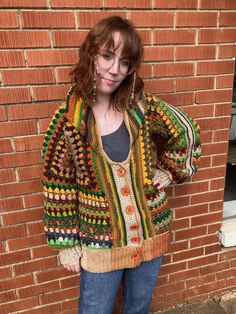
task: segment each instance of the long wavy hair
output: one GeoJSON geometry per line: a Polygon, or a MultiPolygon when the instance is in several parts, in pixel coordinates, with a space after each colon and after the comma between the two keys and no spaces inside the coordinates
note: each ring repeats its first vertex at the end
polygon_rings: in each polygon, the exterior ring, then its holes
{"type": "Polygon", "coordinates": [[[118,16],[111,16],[100,21],[89,31],[86,38],[79,51],[79,60],[75,67],[70,74],[72,81],[75,85],[75,92],[77,96],[82,96],[87,104],[92,104],[93,98],[95,61],[95,57],[99,52],[99,50],[102,46],[108,49],[112,48],[115,49],[113,35],[115,32],[119,32],[123,41],[123,47],[122,56],[128,59],[135,64],[136,72],[136,78],[134,88],[134,100],[131,99],[134,77],[134,72],[126,76],[120,85],[111,95],[111,100],[110,105],[120,111],[128,108],[134,106],[137,100],[140,96],[143,90],[144,83],[137,73],[143,56],[143,51],[141,39],[138,33],[131,22],[118,16]]]}

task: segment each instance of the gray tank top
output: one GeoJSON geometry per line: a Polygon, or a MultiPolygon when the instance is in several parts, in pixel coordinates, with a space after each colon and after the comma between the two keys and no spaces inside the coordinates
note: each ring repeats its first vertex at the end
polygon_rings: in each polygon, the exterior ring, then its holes
{"type": "Polygon", "coordinates": [[[102,136],[101,135],[102,140],[103,148],[105,152],[110,159],[111,160],[115,162],[121,162],[126,160],[128,156],[130,148],[130,143],[129,134],[124,122],[125,121],[123,121],[119,128],[115,131],[109,134],[102,136]]]}

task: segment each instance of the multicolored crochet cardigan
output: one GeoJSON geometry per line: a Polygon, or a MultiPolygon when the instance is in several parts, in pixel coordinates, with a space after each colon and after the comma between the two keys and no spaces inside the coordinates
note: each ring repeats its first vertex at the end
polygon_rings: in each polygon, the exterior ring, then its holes
{"type": "Polygon", "coordinates": [[[45,199],[44,226],[49,245],[53,248],[67,248],[80,245],[82,251],[81,266],[89,271],[100,272],[123,268],[136,267],[140,262],[157,257],[165,253],[168,249],[172,216],[164,189],[158,190],[153,183],[154,176],[160,176],[165,185],[182,182],[195,173],[200,155],[199,128],[193,120],[183,112],[155,97],[144,93],[137,103],[137,107],[127,110],[124,115],[124,120],[130,136],[130,150],[129,155],[125,161],[121,163],[112,162],[104,151],[94,115],[90,107],[86,105],[82,98],[76,98],[72,88],[67,97],[56,112],[49,126],[44,143],[42,156],[43,164],[43,180],[45,199]],[[88,129],[90,136],[88,140],[88,129]]]}

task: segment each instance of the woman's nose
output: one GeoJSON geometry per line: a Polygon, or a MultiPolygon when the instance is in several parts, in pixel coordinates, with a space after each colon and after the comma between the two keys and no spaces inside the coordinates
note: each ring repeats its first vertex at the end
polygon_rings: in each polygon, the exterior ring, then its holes
{"type": "Polygon", "coordinates": [[[114,63],[110,69],[109,68],[109,72],[111,72],[113,74],[118,74],[119,72],[119,60],[116,60],[115,58],[114,63]]]}

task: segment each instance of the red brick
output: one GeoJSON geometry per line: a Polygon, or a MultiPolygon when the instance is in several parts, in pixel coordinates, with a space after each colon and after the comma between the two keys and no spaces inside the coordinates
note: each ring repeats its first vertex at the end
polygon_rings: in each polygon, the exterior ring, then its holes
{"type": "Polygon", "coordinates": [[[205,214],[197,217],[191,217],[191,226],[206,225],[213,223],[218,222],[222,220],[222,212],[218,212],[220,213],[205,214]]]}
{"type": "Polygon", "coordinates": [[[165,275],[165,274],[169,275],[169,274],[178,272],[179,271],[186,270],[187,263],[184,261],[183,261],[176,263],[166,264],[162,265],[161,270],[161,275],[165,275]]]}
{"type": "Polygon", "coordinates": [[[47,85],[49,86],[37,86],[33,87],[33,93],[35,102],[36,101],[57,100],[63,100],[66,96],[69,89],[69,85],[61,85],[51,86],[47,85]]]}
{"type": "Polygon", "coordinates": [[[181,46],[180,47],[176,47],[176,60],[188,60],[207,59],[211,59],[211,60],[216,58],[216,47],[212,46],[181,46]]]}
{"type": "Polygon", "coordinates": [[[6,267],[1,267],[0,272],[0,277],[2,281],[3,279],[12,277],[12,273],[10,267],[8,266],[6,267]]]}
{"type": "Polygon", "coordinates": [[[53,302],[58,302],[62,300],[60,299],[65,299],[74,298],[78,297],[79,292],[79,288],[77,287],[75,288],[73,288],[59,291],[51,293],[46,294],[41,296],[40,298],[40,302],[42,302],[42,304],[47,304],[53,302]]]}
{"type": "Polygon", "coordinates": [[[71,276],[71,272],[70,274],[65,268],[61,267],[62,268],[51,269],[47,269],[43,271],[39,272],[36,273],[37,282],[39,283],[51,281],[55,281],[56,279],[60,279],[66,277],[71,276]]]}
{"type": "Polygon", "coordinates": [[[236,9],[236,3],[234,1],[230,0],[200,0],[200,9],[207,9],[211,10],[212,9],[214,10],[221,9],[225,10],[230,9],[236,9]]]}
{"type": "Polygon", "coordinates": [[[188,261],[188,267],[190,268],[199,267],[203,265],[207,265],[212,264],[217,262],[217,256],[219,255],[215,254],[214,255],[202,256],[204,257],[197,258],[190,261],[188,261]]]}
{"type": "Polygon", "coordinates": [[[27,61],[29,66],[53,65],[74,65],[78,60],[78,53],[76,49],[68,49],[64,50],[64,49],[53,50],[49,50],[45,49],[47,50],[32,50],[26,51],[27,61]]]}
{"type": "Polygon", "coordinates": [[[33,179],[37,179],[41,177],[42,170],[42,166],[40,165],[37,166],[23,167],[18,168],[17,170],[19,178],[19,181],[29,180],[33,179]]]}
{"type": "Polygon", "coordinates": [[[46,237],[43,235],[45,239],[44,241],[45,245],[43,246],[32,248],[32,257],[35,259],[45,257],[53,256],[53,255],[57,256],[58,254],[58,250],[52,250],[48,245],[46,242],[46,237]]]}
{"type": "Polygon", "coordinates": [[[201,130],[217,130],[230,127],[229,126],[229,118],[224,118],[218,117],[220,118],[215,118],[210,120],[208,119],[204,119],[198,120],[199,125],[200,123],[201,130]]]}
{"type": "Polygon", "coordinates": [[[199,43],[220,43],[233,42],[235,41],[236,33],[236,29],[203,29],[199,30],[199,43]]]}
{"type": "Polygon", "coordinates": [[[189,218],[186,218],[182,219],[175,220],[177,219],[175,219],[172,224],[172,229],[173,231],[183,229],[189,227],[189,218]]]}
{"type": "Polygon", "coordinates": [[[194,64],[192,63],[183,63],[177,62],[179,63],[164,63],[154,64],[154,76],[157,77],[168,77],[177,76],[175,77],[184,76],[193,76],[194,74],[194,64]]]}
{"type": "Polygon", "coordinates": [[[17,312],[21,310],[37,307],[39,305],[37,297],[31,297],[33,298],[28,298],[23,300],[19,300],[14,302],[10,302],[0,305],[0,312],[3,313],[8,313],[17,312]]]}
{"type": "Polygon", "coordinates": [[[31,248],[37,246],[43,246],[41,245],[45,244],[45,236],[43,235],[35,235],[31,236],[27,235],[17,239],[11,239],[11,238],[6,242],[8,242],[8,246],[10,251],[14,251],[26,248],[31,248]]]}
{"type": "Polygon", "coordinates": [[[176,27],[204,27],[217,26],[217,12],[191,12],[187,11],[189,12],[177,12],[176,17],[176,27]]]}
{"type": "Polygon", "coordinates": [[[197,248],[195,249],[189,250],[191,249],[189,249],[183,252],[180,252],[173,254],[173,262],[180,261],[192,258],[203,255],[203,248],[197,248]]]}
{"type": "Polygon", "coordinates": [[[32,275],[26,275],[28,276],[24,276],[16,278],[5,280],[1,282],[0,283],[0,291],[8,290],[30,285],[31,284],[33,284],[33,279],[32,275]]]}
{"type": "Polygon", "coordinates": [[[213,90],[211,91],[197,91],[196,94],[196,102],[199,103],[205,103],[220,102],[224,102],[231,101],[232,97],[232,90],[213,90]]]}
{"type": "Polygon", "coordinates": [[[197,0],[187,0],[189,1],[183,0],[171,0],[173,1],[165,0],[154,0],[154,8],[165,9],[196,9],[197,7],[197,0]]]}
{"type": "Polygon", "coordinates": [[[210,183],[210,189],[213,190],[223,189],[225,186],[225,178],[221,178],[221,179],[212,180],[210,183]]]}
{"type": "Polygon", "coordinates": [[[50,44],[49,35],[48,31],[36,31],[38,30],[31,31],[23,30],[25,31],[19,30],[9,30],[5,31],[0,31],[0,34],[1,48],[27,48],[36,47],[50,47],[50,44]]]}
{"type": "Polygon", "coordinates": [[[199,165],[201,169],[205,168],[209,168],[211,165],[211,157],[209,156],[205,157],[201,157],[199,165]]]}
{"type": "Polygon", "coordinates": [[[60,285],[61,289],[64,289],[73,287],[77,287],[78,285],[78,278],[77,273],[75,276],[66,278],[65,279],[61,279],[60,281],[60,285]]]}
{"type": "Polygon", "coordinates": [[[13,197],[15,198],[5,199],[0,200],[0,212],[8,212],[18,210],[23,208],[23,204],[22,199],[21,197],[13,197]]]}
{"type": "Polygon", "coordinates": [[[32,194],[34,195],[30,194],[32,195],[27,195],[23,196],[25,207],[25,208],[34,207],[38,207],[42,205],[44,198],[45,197],[41,194],[32,194]]]}
{"type": "Polygon", "coordinates": [[[57,262],[56,257],[48,257],[50,258],[45,258],[38,260],[27,261],[27,262],[21,264],[15,265],[14,266],[14,270],[17,276],[20,275],[33,272],[34,271],[44,270],[47,269],[52,268],[57,266],[57,262]]]}
{"type": "Polygon", "coordinates": [[[221,271],[222,270],[228,269],[230,266],[229,261],[227,261],[223,262],[217,263],[213,265],[203,266],[200,268],[200,272],[202,275],[210,273],[217,273],[221,271]]]}
{"type": "Polygon", "coordinates": [[[176,231],[175,236],[175,240],[179,241],[182,240],[186,239],[195,238],[206,234],[207,227],[206,226],[202,226],[200,227],[188,228],[184,230],[176,231]]]}
{"type": "Polygon", "coordinates": [[[172,208],[175,208],[189,205],[190,203],[190,198],[188,197],[175,197],[173,198],[169,198],[169,203],[172,208]]]}
{"type": "Polygon", "coordinates": [[[3,197],[8,197],[20,195],[24,194],[28,194],[36,192],[39,192],[41,187],[41,182],[38,180],[36,181],[19,182],[9,183],[10,184],[0,186],[0,190],[2,194],[3,197]]]}
{"type": "Polygon", "coordinates": [[[197,73],[198,75],[211,74],[218,74],[216,75],[223,74],[232,74],[234,71],[234,61],[232,60],[228,61],[222,61],[202,62],[198,62],[197,67],[197,73]]]}
{"type": "Polygon", "coordinates": [[[214,156],[212,158],[212,166],[215,166],[213,167],[218,166],[225,165],[227,161],[227,154],[222,154],[224,155],[214,156]]]}
{"type": "Polygon", "coordinates": [[[40,153],[37,151],[33,151],[31,152],[23,152],[12,154],[5,154],[0,160],[0,167],[7,168],[11,167],[10,168],[19,166],[23,166],[39,164],[41,161],[40,157],[40,153]]]}
{"type": "MultiPolygon", "coordinates": [[[[22,237],[26,235],[26,229],[24,225],[20,225],[16,226],[6,227],[1,227],[0,232],[0,239],[1,241],[6,240],[12,241],[8,239],[10,239],[22,237]]],[[[19,240],[18,238],[17,240],[19,240]]]]}
{"type": "MultiPolygon", "coordinates": [[[[222,223],[221,222],[219,223],[213,224],[208,226],[208,234],[217,234],[217,236],[221,227],[222,223]]],[[[222,198],[223,200],[223,197],[222,198]]]]}
{"type": "Polygon", "coordinates": [[[23,51],[19,51],[16,50],[12,51],[0,51],[0,67],[4,68],[5,67],[12,67],[25,66],[24,53],[23,51]]]}
{"type": "Polygon", "coordinates": [[[235,57],[236,53],[236,47],[235,45],[231,45],[229,44],[227,45],[219,45],[219,58],[231,58],[235,57]]]}
{"type": "Polygon", "coordinates": [[[37,284],[33,286],[20,289],[19,290],[19,294],[20,298],[25,298],[36,295],[40,295],[44,294],[48,292],[55,291],[60,289],[59,284],[59,283],[54,281],[52,282],[48,282],[44,284],[37,284]]]}
{"type": "Polygon", "coordinates": [[[0,121],[7,121],[6,109],[5,106],[1,106],[0,109],[0,121]]]}
{"type": "MultiPolygon", "coordinates": [[[[213,179],[219,177],[224,177],[225,175],[225,165],[222,167],[217,167],[205,169],[199,169],[198,171],[194,176],[193,181],[208,180],[213,179]]],[[[209,203],[209,200],[208,201],[209,203]]]]}
{"type": "Polygon", "coordinates": [[[219,260],[222,261],[226,260],[226,261],[230,259],[236,258],[236,250],[235,248],[233,249],[228,251],[222,252],[219,256],[219,260]]]}
{"type": "Polygon", "coordinates": [[[138,31],[142,41],[143,46],[144,45],[150,45],[152,42],[152,32],[151,34],[150,30],[141,29],[138,31]]]}
{"type": "MultiPolygon", "coordinates": [[[[157,292],[156,293],[166,294],[170,294],[175,292],[178,291],[184,290],[184,282],[182,281],[183,282],[174,283],[167,285],[157,288],[157,292]]],[[[155,290],[154,292],[154,297],[155,295],[155,290]]]]}
{"type": "Polygon", "coordinates": [[[197,215],[197,216],[208,212],[208,206],[207,204],[203,204],[201,205],[197,205],[193,206],[183,207],[180,208],[175,210],[175,219],[179,219],[180,218],[193,216],[197,215]]]}
{"type": "Polygon", "coordinates": [[[69,83],[70,81],[70,75],[69,75],[72,69],[71,67],[65,67],[61,68],[57,68],[56,70],[57,76],[57,82],[60,83],[69,83]]]}
{"type": "Polygon", "coordinates": [[[200,194],[202,195],[196,195],[192,196],[191,203],[191,204],[195,204],[207,202],[212,202],[214,201],[223,199],[224,191],[211,191],[211,192],[200,194]]]}
{"type": "Polygon", "coordinates": [[[80,46],[83,42],[87,34],[87,31],[72,30],[70,31],[62,31],[56,30],[58,31],[53,31],[52,37],[53,41],[53,46],[56,47],[76,47],[80,46]]]}
{"type": "Polygon", "coordinates": [[[44,133],[46,132],[48,127],[51,120],[52,119],[41,119],[40,121],[39,119],[40,133],[44,133]]]}
{"type": "Polygon", "coordinates": [[[108,0],[104,0],[103,3],[103,8],[120,8],[124,9],[125,8],[152,8],[152,1],[150,0],[135,1],[131,0],[114,0],[112,1],[108,0]]]}
{"type": "MultiPolygon", "coordinates": [[[[83,11],[79,11],[78,13],[77,11],[78,26],[80,29],[83,28],[89,28],[89,29],[95,25],[98,21],[104,18],[111,16],[111,13],[109,12],[100,12],[92,11],[88,12],[83,11]]],[[[124,18],[125,18],[125,12],[122,12],[116,11],[116,15],[120,16],[124,18]]]]}
{"type": "Polygon", "coordinates": [[[138,75],[145,79],[146,78],[151,78],[152,76],[152,65],[150,64],[146,64],[142,63],[140,69],[138,71],[138,75]]]}
{"type": "Polygon", "coordinates": [[[173,242],[171,243],[169,248],[169,252],[177,252],[185,250],[189,249],[188,248],[188,241],[183,241],[179,242],[173,242]]]}
{"type": "Polygon", "coordinates": [[[74,19],[74,15],[73,12],[48,11],[22,11],[22,27],[25,28],[66,28],[66,29],[75,27],[74,19]]]}
{"type": "Polygon", "coordinates": [[[17,103],[24,102],[30,102],[31,100],[29,89],[30,88],[24,87],[21,88],[19,87],[15,88],[1,88],[0,103],[1,104],[17,103]]]}
{"type": "MultiPolygon", "coordinates": [[[[27,226],[26,224],[28,234],[33,235],[38,234],[42,234],[44,232],[44,228],[43,223],[42,221],[36,221],[38,222],[33,222],[27,223],[27,226]]],[[[48,246],[52,253],[53,252],[56,250],[52,250],[48,245],[47,244],[46,246],[47,248],[48,246]]],[[[42,248],[42,247],[43,246],[39,247],[42,248]]]]}
{"type": "Polygon", "coordinates": [[[198,269],[190,269],[192,270],[187,270],[179,272],[175,274],[170,274],[169,278],[170,282],[176,282],[184,280],[195,277],[198,277],[200,274],[200,270],[198,269]]]}
{"type": "MultiPolygon", "coordinates": [[[[199,105],[189,106],[185,108],[184,109],[185,112],[189,114],[192,118],[200,118],[213,117],[214,115],[214,105],[212,104],[213,105],[207,104],[209,105],[199,105]]],[[[201,136],[201,140],[202,144],[204,142],[201,136]]]]}
{"type": "Polygon", "coordinates": [[[209,206],[209,212],[215,212],[222,211],[223,209],[223,201],[219,201],[219,202],[210,203],[209,206]]]}
{"type": "Polygon", "coordinates": [[[154,46],[150,47],[144,47],[144,61],[153,61],[157,62],[158,61],[174,60],[174,48],[172,47],[161,47],[154,46]]]}
{"type": "Polygon", "coordinates": [[[14,139],[14,140],[16,151],[20,151],[37,149],[41,149],[43,144],[44,136],[40,136],[36,135],[38,136],[24,137],[18,138],[14,139]]]}
{"type": "Polygon", "coordinates": [[[2,215],[3,226],[4,225],[11,225],[28,222],[42,219],[42,209],[38,208],[34,208],[36,209],[31,209],[27,210],[14,212],[2,215]]]}
{"type": "Polygon", "coordinates": [[[208,274],[204,276],[200,276],[196,278],[188,280],[186,280],[186,288],[188,289],[192,287],[202,286],[203,285],[207,283],[215,282],[216,281],[216,277],[215,274],[208,274]]]}
{"type": "Polygon", "coordinates": [[[0,142],[0,152],[3,153],[11,152],[13,151],[12,148],[11,143],[9,139],[1,139],[0,142]]]}
{"type": "Polygon", "coordinates": [[[146,19],[145,20],[143,12],[136,12],[132,11],[131,10],[129,19],[133,22],[136,27],[173,27],[174,23],[174,17],[173,12],[168,11],[166,12],[148,12],[148,18],[146,19]]]}
{"type": "MultiPolygon", "coordinates": [[[[60,307],[63,311],[64,309],[69,311],[70,309],[71,313],[72,314],[77,312],[78,303],[77,299],[73,299],[75,300],[64,301],[63,303],[60,303],[60,307]]],[[[115,313],[114,311],[113,314],[117,314],[120,312],[115,313]]]]}
{"type": "Polygon", "coordinates": [[[163,80],[159,79],[161,80],[146,80],[144,81],[145,85],[145,88],[147,92],[153,93],[170,92],[174,92],[174,80],[172,79],[167,79],[163,80]]]}
{"type": "MultiPolygon", "coordinates": [[[[1,253],[1,257],[0,264],[1,266],[13,264],[25,262],[25,261],[30,260],[30,251],[28,250],[23,250],[14,252],[9,252],[2,254],[1,253]]],[[[12,284],[9,282],[3,282],[1,283],[3,286],[5,290],[5,284],[12,284]]]]}
{"type": "Polygon", "coordinates": [[[190,248],[198,247],[202,247],[212,243],[220,241],[219,240],[218,235],[214,234],[215,235],[208,235],[194,239],[190,240],[190,248]]]}
{"type": "Polygon", "coordinates": [[[15,173],[13,169],[7,169],[5,170],[0,170],[0,182],[3,183],[14,181],[16,180],[16,178],[15,173]]]}
{"type": "Polygon", "coordinates": [[[190,183],[182,185],[176,186],[175,189],[175,195],[177,196],[186,195],[190,195],[195,193],[204,192],[208,190],[208,182],[200,182],[198,183],[190,183]]]}
{"type": "Polygon", "coordinates": [[[2,71],[3,83],[5,86],[10,85],[19,85],[28,84],[33,85],[31,84],[53,83],[55,82],[54,73],[53,69],[50,69],[46,68],[44,69],[29,69],[9,70],[4,70],[2,71]]]}
{"type": "MultiPolygon", "coordinates": [[[[59,305],[54,303],[55,304],[50,305],[42,306],[32,309],[34,308],[27,309],[29,310],[24,311],[24,314],[40,314],[44,313],[51,314],[59,313],[60,312],[59,305]]],[[[64,302],[63,303],[64,305],[64,302]]]]}
{"type": "Polygon", "coordinates": [[[51,0],[51,7],[54,8],[92,8],[98,8],[102,7],[102,1],[100,0],[92,0],[88,2],[87,0],[80,0],[78,3],[78,0],[51,0]]]}
{"type": "Polygon", "coordinates": [[[164,94],[159,94],[160,99],[164,100],[165,101],[174,105],[178,105],[182,106],[189,105],[193,105],[194,101],[194,93],[192,92],[186,92],[182,93],[164,94]]]}
{"type": "Polygon", "coordinates": [[[46,8],[46,5],[45,0],[39,0],[31,2],[33,1],[31,0],[1,0],[1,7],[4,8],[8,8],[6,9],[13,8],[20,8],[24,7],[29,8],[46,8]]]}
{"type": "Polygon", "coordinates": [[[58,103],[51,102],[49,103],[43,103],[25,104],[8,106],[8,112],[10,120],[17,120],[26,119],[39,118],[52,117],[52,116],[57,108],[58,107],[58,103]]]}
{"type": "Polygon", "coordinates": [[[202,145],[202,153],[203,155],[207,155],[220,154],[226,152],[228,147],[228,142],[224,143],[220,143],[220,146],[219,143],[215,143],[209,144],[209,143],[206,145],[202,145]]]}
{"type": "MultiPolygon", "coordinates": [[[[214,131],[213,140],[214,142],[227,141],[229,137],[229,130],[216,130],[214,131]]],[[[226,150],[227,152],[227,149],[226,150]]]]}
{"type": "MultiPolygon", "coordinates": [[[[201,134],[201,142],[204,143],[211,143],[213,140],[212,141],[213,137],[213,131],[203,131],[202,129],[201,134]]],[[[200,160],[200,165],[201,163],[202,158],[200,160]]],[[[203,155],[202,157],[205,158],[203,155]]],[[[209,106],[208,104],[207,106],[209,106]]]]}
{"type": "Polygon", "coordinates": [[[236,26],[236,12],[220,12],[220,18],[219,25],[222,26],[236,26]]]}
{"type": "Polygon", "coordinates": [[[213,244],[209,246],[205,247],[205,252],[206,256],[208,254],[217,253],[215,252],[220,252],[221,250],[221,244],[219,243],[215,243],[217,244],[213,244]]]}
{"type": "Polygon", "coordinates": [[[7,291],[3,293],[0,293],[0,304],[6,303],[7,302],[11,302],[17,299],[17,295],[15,290],[10,290],[12,291],[7,291]]]}
{"type": "Polygon", "coordinates": [[[0,133],[0,137],[9,137],[14,136],[25,135],[36,134],[37,132],[37,130],[36,121],[19,121],[15,122],[2,122],[1,125],[0,133]]]}
{"type": "Polygon", "coordinates": [[[153,40],[154,44],[194,44],[195,42],[195,40],[196,30],[186,29],[188,30],[155,30],[154,33],[154,38],[153,40]]]}
{"type": "Polygon", "coordinates": [[[0,28],[18,28],[18,20],[17,15],[15,11],[6,11],[0,10],[0,14],[1,18],[0,23],[0,28]]]}
{"type": "Polygon", "coordinates": [[[234,76],[232,75],[229,75],[225,76],[218,76],[216,79],[216,88],[220,88],[218,89],[225,88],[233,88],[234,76]]]}
{"type": "Polygon", "coordinates": [[[227,286],[231,286],[235,287],[236,283],[236,278],[227,278],[227,286]]]}
{"type": "Polygon", "coordinates": [[[184,78],[176,79],[176,91],[195,90],[200,90],[213,89],[214,87],[214,77],[192,77],[190,78],[184,78]]]}

